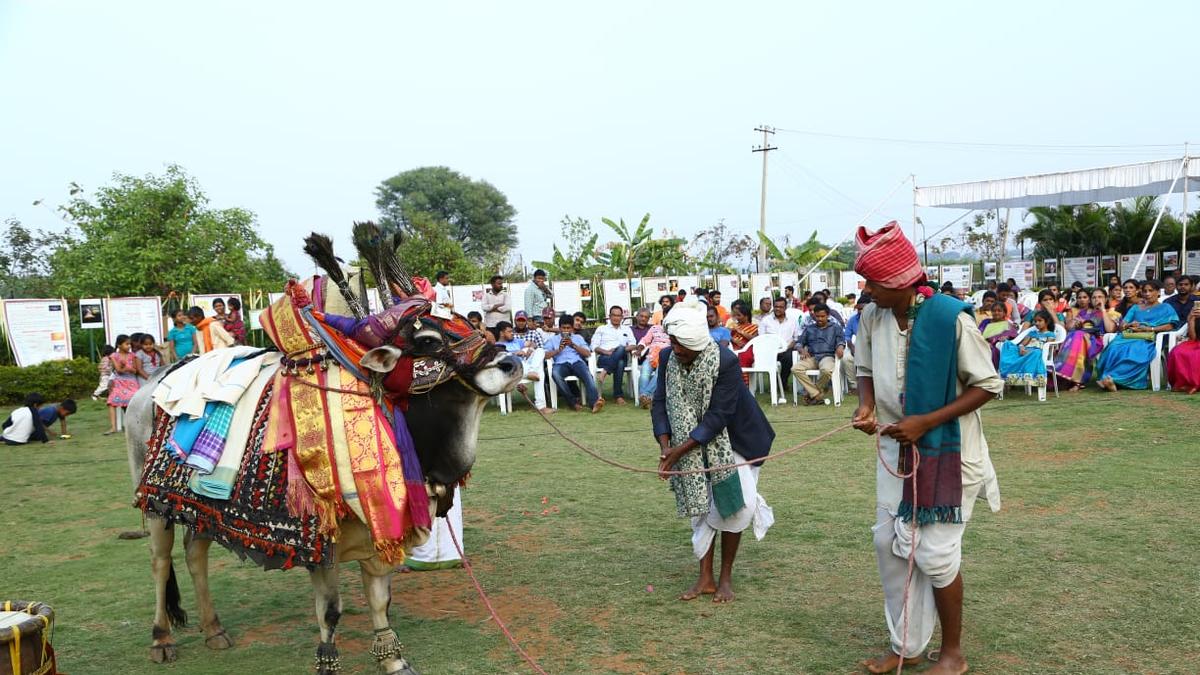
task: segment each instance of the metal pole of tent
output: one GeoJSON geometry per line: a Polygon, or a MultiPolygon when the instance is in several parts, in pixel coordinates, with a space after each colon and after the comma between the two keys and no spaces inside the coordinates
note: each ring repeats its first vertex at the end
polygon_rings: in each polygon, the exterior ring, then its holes
{"type": "MultiPolygon", "coordinates": [[[[1135,272],[1142,269],[1142,264],[1152,240],[1163,217],[1169,201],[1165,198],[1146,241],[1140,254],[1133,268],[1135,272]]],[[[1183,174],[1184,174],[1187,163],[1186,156],[1181,162],[1179,169],[1176,174],[1166,193],[1169,196],[1174,190],[1176,185],[1183,174]]]]}
{"type": "MultiPolygon", "coordinates": [[[[915,174],[910,174],[910,179],[912,183],[913,191],[912,213],[913,219],[912,241],[917,241],[917,187],[915,181],[915,174]]],[[[926,265],[928,264],[926,258],[926,265]]]]}
{"type": "Polygon", "coordinates": [[[1188,175],[1190,168],[1190,159],[1188,155],[1188,144],[1186,141],[1184,145],[1185,151],[1185,159],[1183,201],[1181,246],[1179,262],[1180,269],[1179,273],[1183,275],[1188,274],[1187,263],[1187,246],[1188,212],[1187,208],[1189,186],[1188,175]]]}

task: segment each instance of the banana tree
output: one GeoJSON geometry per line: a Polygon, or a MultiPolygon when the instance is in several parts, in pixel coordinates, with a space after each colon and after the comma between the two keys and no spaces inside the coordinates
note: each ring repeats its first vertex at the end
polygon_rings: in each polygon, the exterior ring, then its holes
{"type": "Polygon", "coordinates": [[[534,261],[533,265],[546,270],[551,279],[589,279],[603,274],[605,267],[601,264],[597,264],[598,256],[596,249],[598,235],[593,235],[583,247],[578,257],[574,258],[564,255],[557,245],[553,246],[552,258],[548,261],[534,261]]]}
{"type": "Polygon", "coordinates": [[[652,239],[653,232],[648,223],[651,214],[646,213],[636,229],[631,231],[622,218],[617,223],[608,218],[602,218],[602,222],[615,232],[619,240],[609,244],[606,249],[593,255],[597,262],[611,271],[622,275],[626,278],[632,278],[640,271],[644,271],[641,257],[647,245],[652,239]]]}
{"type": "MultiPolygon", "coordinates": [[[[831,250],[816,239],[818,232],[814,231],[808,240],[796,246],[785,245],[782,249],[763,233],[758,233],[759,240],[765,246],[769,263],[776,269],[791,271],[807,272],[812,268],[831,250]]],[[[849,267],[843,262],[836,261],[832,256],[821,263],[822,267],[833,270],[843,270],[849,267]]]]}

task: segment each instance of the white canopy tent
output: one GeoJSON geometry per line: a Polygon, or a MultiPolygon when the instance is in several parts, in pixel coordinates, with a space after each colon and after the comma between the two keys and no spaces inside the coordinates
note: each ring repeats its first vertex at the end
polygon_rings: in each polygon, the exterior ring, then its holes
{"type": "MultiPolygon", "coordinates": [[[[1115,201],[1137,197],[1183,193],[1185,215],[1191,180],[1200,181],[1200,157],[1191,157],[1186,155],[1180,158],[1055,173],[923,187],[917,187],[914,180],[914,210],[920,206],[939,208],[973,209],[1026,208],[1037,206],[1062,206],[1115,201]]],[[[1139,267],[1147,251],[1151,240],[1166,210],[1165,199],[1137,263],[1139,267]]],[[[1181,258],[1186,259],[1187,224],[1185,217],[1181,258]]]]}

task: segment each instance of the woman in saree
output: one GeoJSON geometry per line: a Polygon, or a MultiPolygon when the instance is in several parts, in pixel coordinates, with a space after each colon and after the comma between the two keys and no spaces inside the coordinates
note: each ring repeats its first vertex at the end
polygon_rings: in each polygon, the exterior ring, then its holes
{"type": "Polygon", "coordinates": [[[1076,293],[1076,305],[1069,310],[1065,325],[1068,332],[1065,340],[1055,359],[1055,374],[1071,392],[1077,392],[1091,380],[1096,359],[1103,349],[1103,337],[1105,333],[1115,332],[1117,323],[1105,308],[1107,300],[1103,290],[1096,289],[1091,293],[1081,290],[1076,293]],[[1091,301],[1096,297],[1096,305],[1091,301]]]}
{"type": "Polygon", "coordinates": [[[1054,314],[1044,308],[1035,312],[1033,329],[1018,346],[1012,339],[1001,344],[998,373],[1010,385],[1027,385],[1040,387],[1046,384],[1047,376],[1042,346],[1056,338],[1054,314]]]}
{"type": "Polygon", "coordinates": [[[1135,306],[1141,304],[1142,299],[1139,285],[1134,279],[1128,279],[1122,285],[1122,296],[1119,302],[1115,305],[1114,309],[1123,317],[1127,315],[1130,309],[1135,306]]]}
{"type": "Polygon", "coordinates": [[[1196,304],[1187,316],[1188,326],[1187,340],[1173,348],[1170,352],[1167,362],[1167,374],[1168,382],[1173,390],[1190,394],[1195,394],[1200,388],[1200,324],[1200,304],[1196,304]]]}
{"type": "Polygon", "coordinates": [[[1103,350],[1096,364],[1097,381],[1099,386],[1108,391],[1116,391],[1118,387],[1145,390],[1148,384],[1148,370],[1155,357],[1155,341],[1158,333],[1174,330],[1179,319],[1173,308],[1158,302],[1162,286],[1156,281],[1150,280],[1143,283],[1141,290],[1143,304],[1134,304],[1124,318],[1124,332],[1115,339],[1103,350]]]}
{"type": "MultiPolygon", "coordinates": [[[[731,322],[729,326],[731,334],[730,348],[737,354],[741,368],[751,367],[754,361],[753,348],[746,348],[751,340],[758,335],[759,326],[752,319],[752,312],[748,303],[739,299],[731,305],[731,322]]],[[[743,379],[748,385],[749,377],[744,374],[743,379]]]]}
{"type": "Polygon", "coordinates": [[[1006,318],[1008,308],[1004,302],[996,302],[991,309],[991,318],[984,320],[980,326],[981,333],[991,347],[993,364],[998,367],[1000,359],[1000,345],[1018,335],[1016,324],[1006,318]]]}

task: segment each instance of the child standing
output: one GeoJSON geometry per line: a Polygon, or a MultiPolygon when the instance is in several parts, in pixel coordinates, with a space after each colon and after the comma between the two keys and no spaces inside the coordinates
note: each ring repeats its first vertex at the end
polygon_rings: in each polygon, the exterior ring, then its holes
{"type": "Polygon", "coordinates": [[[92,395],[92,399],[95,400],[102,396],[107,397],[113,370],[110,357],[116,351],[114,347],[110,345],[104,345],[101,352],[102,355],[99,364],[99,370],[100,378],[97,386],[92,395]]]}
{"type": "Polygon", "coordinates": [[[110,435],[116,432],[116,408],[126,409],[139,387],[139,377],[147,378],[141,367],[141,363],[132,351],[132,343],[129,335],[119,335],[116,340],[116,352],[110,356],[113,368],[113,373],[110,385],[110,391],[107,402],[109,408],[110,428],[104,435],[110,435]]]}
{"type": "Polygon", "coordinates": [[[155,347],[154,336],[147,334],[142,334],[140,344],[136,354],[141,366],[142,372],[145,373],[145,379],[140,379],[140,384],[143,385],[162,367],[162,357],[155,347]]]}
{"type": "Polygon", "coordinates": [[[173,315],[174,327],[168,331],[168,342],[177,360],[181,360],[196,352],[196,327],[192,325],[188,314],[180,309],[175,311],[173,315]]]}
{"type": "Polygon", "coordinates": [[[229,297],[228,302],[229,312],[225,321],[224,327],[234,340],[234,345],[241,345],[245,344],[246,331],[244,322],[241,313],[241,301],[236,297],[229,297]]]}

